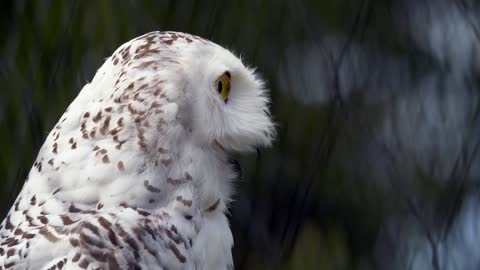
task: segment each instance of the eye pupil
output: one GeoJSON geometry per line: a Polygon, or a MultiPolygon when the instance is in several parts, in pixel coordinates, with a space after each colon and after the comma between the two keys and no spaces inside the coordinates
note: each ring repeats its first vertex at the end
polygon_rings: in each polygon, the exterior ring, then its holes
{"type": "Polygon", "coordinates": [[[219,81],[217,86],[217,90],[221,95],[223,88],[223,86],[221,81],[219,81]]]}

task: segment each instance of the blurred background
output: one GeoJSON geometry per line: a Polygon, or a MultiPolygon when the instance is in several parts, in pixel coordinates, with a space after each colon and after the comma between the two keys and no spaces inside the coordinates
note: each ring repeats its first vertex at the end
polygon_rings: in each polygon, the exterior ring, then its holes
{"type": "Polygon", "coordinates": [[[273,115],[279,126],[276,143],[259,158],[254,155],[238,158],[245,174],[237,184],[237,193],[229,218],[235,239],[234,256],[236,269],[480,269],[480,124],[479,120],[480,54],[480,2],[475,0],[258,0],[254,1],[232,0],[84,1],[78,0],[4,1],[0,5],[0,219],[5,216],[21,188],[40,147],[50,130],[85,83],[92,79],[97,69],[121,44],[141,34],[155,30],[171,30],[187,32],[207,38],[230,49],[263,74],[271,90],[273,115]]]}

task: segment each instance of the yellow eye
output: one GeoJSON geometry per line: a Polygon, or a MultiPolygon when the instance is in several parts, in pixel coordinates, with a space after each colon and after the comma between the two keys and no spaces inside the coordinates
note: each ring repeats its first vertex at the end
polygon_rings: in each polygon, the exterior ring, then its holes
{"type": "Polygon", "coordinates": [[[222,99],[225,103],[227,103],[230,90],[230,82],[231,76],[229,72],[228,71],[224,73],[216,80],[216,88],[222,99]]]}

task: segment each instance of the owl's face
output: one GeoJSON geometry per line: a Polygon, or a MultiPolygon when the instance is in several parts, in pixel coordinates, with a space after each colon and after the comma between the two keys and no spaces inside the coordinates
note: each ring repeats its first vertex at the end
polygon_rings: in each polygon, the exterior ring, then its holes
{"type": "Polygon", "coordinates": [[[226,150],[241,151],[250,151],[256,147],[270,145],[274,132],[274,125],[268,111],[269,100],[263,81],[250,69],[244,66],[240,60],[228,51],[217,45],[195,47],[185,51],[180,58],[186,80],[185,89],[186,98],[180,104],[180,111],[188,112],[183,117],[186,128],[191,130],[192,137],[197,144],[213,146],[218,144],[226,150]]]}

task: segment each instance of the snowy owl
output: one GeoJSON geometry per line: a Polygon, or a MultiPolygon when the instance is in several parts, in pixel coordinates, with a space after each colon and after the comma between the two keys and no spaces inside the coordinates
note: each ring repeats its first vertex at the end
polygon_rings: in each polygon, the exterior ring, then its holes
{"type": "Polygon", "coordinates": [[[228,152],[243,152],[270,145],[275,131],[268,109],[269,98],[262,80],[229,51],[216,44],[196,36],[175,32],[151,32],[125,43],[108,58],[90,83],[86,84],[49,134],[37,157],[22,190],[0,228],[0,269],[195,269],[200,270],[233,269],[231,250],[233,239],[225,212],[232,196],[232,182],[236,176],[235,169],[229,161],[228,152]]]}

